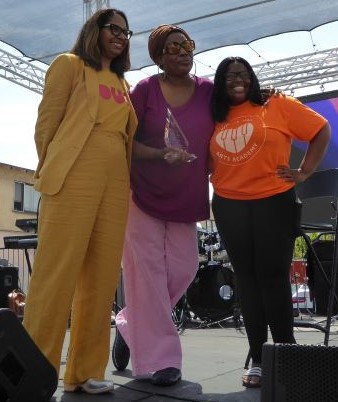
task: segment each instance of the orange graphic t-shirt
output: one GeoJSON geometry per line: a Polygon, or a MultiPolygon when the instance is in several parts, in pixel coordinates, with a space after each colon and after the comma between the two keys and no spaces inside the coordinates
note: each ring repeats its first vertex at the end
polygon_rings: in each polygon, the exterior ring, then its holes
{"type": "Polygon", "coordinates": [[[294,98],[286,96],[272,96],[266,105],[255,105],[248,101],[240,105],[231,108],[225,122],[217,123],[211,140],[210,147],[212,172],[211,179],[215,193],[221,197],[233,199],[257,199],[271,196],[286,191],[295,185],[277,177],[276,170],[278,165],[288,165],[291,151],[292,139],[309,142],[326,123],[326,119],[294,98]]]}

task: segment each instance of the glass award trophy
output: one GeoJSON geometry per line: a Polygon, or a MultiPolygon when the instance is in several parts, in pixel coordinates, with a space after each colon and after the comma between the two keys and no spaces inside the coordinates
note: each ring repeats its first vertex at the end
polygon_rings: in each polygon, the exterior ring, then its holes
{"type": "MultiPolygon", "coordinates": [[[[167,147],[181,149],[187,151],[189,154],[189,158],[186,162],[191,162],[197,158],[197,156],[188,152],[189,143],[177,121],[173,115],[169,108],[167,108],[166,122],[164,132],[164,142],[167,147]]],[[[166,154],[167,158],[175,159],[175,151],[173,151],[166,154]]]]}

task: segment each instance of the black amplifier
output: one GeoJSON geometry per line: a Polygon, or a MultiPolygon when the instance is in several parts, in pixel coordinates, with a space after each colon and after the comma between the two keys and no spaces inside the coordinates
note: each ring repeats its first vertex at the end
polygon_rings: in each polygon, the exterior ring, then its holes
{"type": "Polygon", "coordinates": [[[0,266],[0,307],[7,307],[8,303],[7,299],[8,295],[13,289],[17,289],[18,287],[18,273],[19,269],[18,267],[8,266],[0,266]]]}

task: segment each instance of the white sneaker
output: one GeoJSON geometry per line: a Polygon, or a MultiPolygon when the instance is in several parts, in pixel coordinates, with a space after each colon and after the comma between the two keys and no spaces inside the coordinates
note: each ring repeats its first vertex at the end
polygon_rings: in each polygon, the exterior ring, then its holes
{"type": "Polygon", "coordinates": [[[64,383],[64,391],[67,392],[72,392],[83,391],[89,394],[101,394],[105,393],[110,392],[114,389],[114,385],[112,381],[102,380],[101,381],[93,379],[88,379],[88,380],[82,383],[78,384],[68,384],[64,383]]]}

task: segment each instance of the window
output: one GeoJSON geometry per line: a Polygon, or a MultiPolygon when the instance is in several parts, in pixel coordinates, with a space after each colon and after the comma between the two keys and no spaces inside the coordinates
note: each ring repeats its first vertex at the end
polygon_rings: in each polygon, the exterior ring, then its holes
{"type": "Polygon", "coordinates": [[[31,212],[35,213],[37,212],[39,197],[40,199],[40,193],[36,191],[33,187],[33,185],[20,182],[15,182],[14,201],[14,210],[24,212],[31,212]]]}

